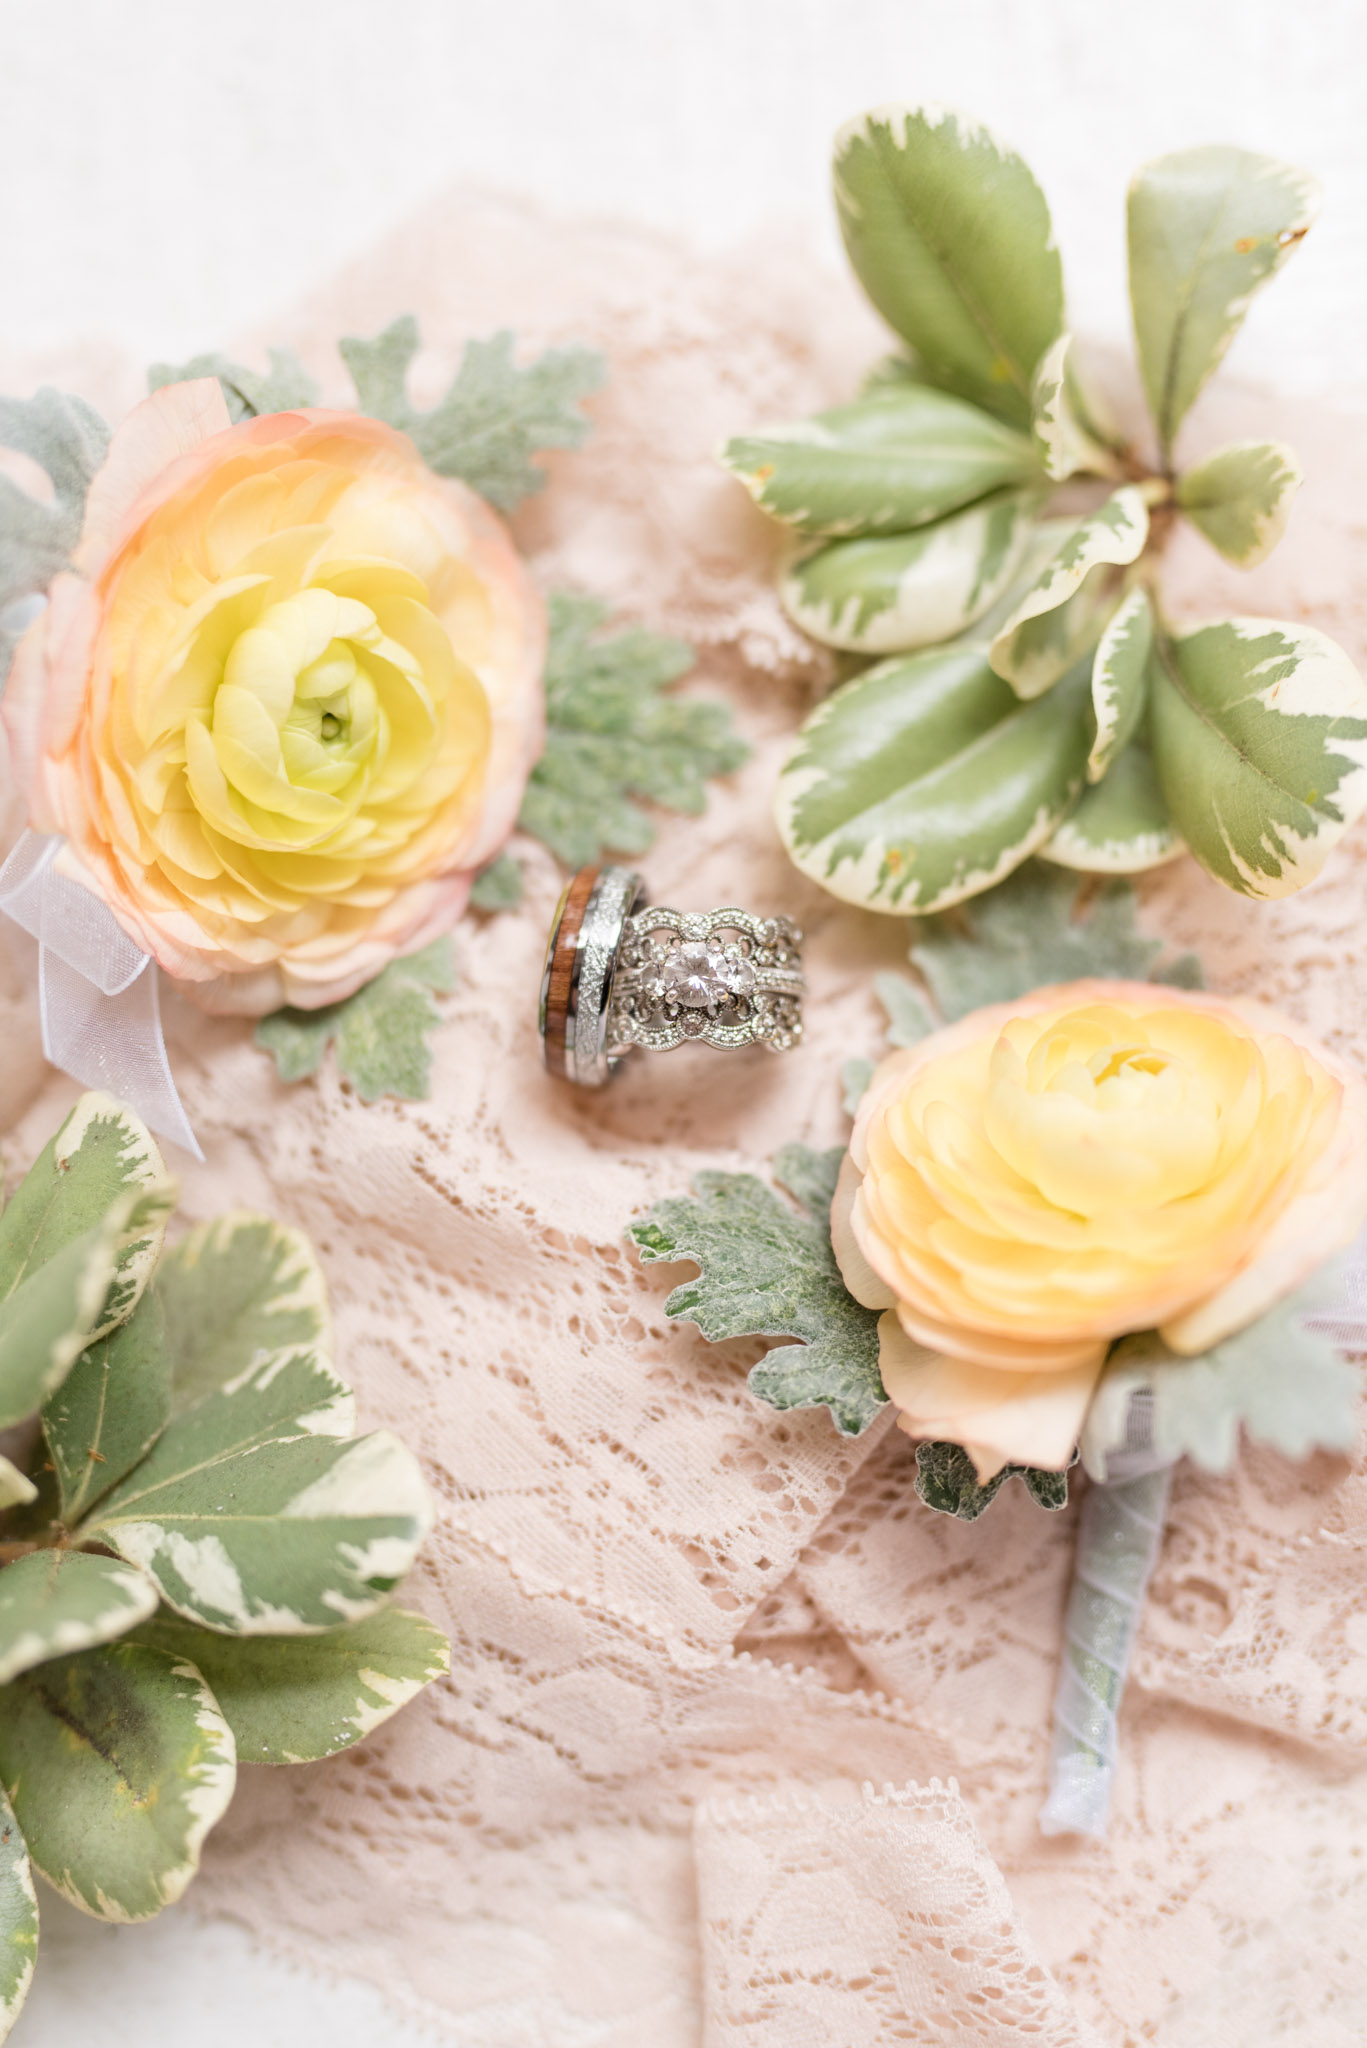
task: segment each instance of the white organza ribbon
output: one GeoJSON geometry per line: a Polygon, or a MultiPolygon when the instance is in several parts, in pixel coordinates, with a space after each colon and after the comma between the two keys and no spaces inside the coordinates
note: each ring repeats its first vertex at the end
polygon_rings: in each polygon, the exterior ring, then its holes
{"type": "Polygon", "coordinates": [[[0,910],[39,941],[39,995],[43,1050],[48,1061],[87,1086],[100,1089],[130,1106],[151,1129],[202,1159],[202,1153],[184,1111],[170,1072],[160,1018],[156,962],[127,936],[107,906],[91,890],[61,874],[55,864],[63,838],[25,832],[0,870],[0,910]]]}

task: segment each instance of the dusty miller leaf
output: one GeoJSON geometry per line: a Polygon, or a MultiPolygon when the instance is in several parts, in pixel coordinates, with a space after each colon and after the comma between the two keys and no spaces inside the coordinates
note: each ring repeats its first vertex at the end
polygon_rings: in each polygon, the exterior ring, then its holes
{"type": "Polygon", "coordinates": [[[545,751],[528,784],[518,823],[572,867],[594,862],[608,849],[624,855],[644,852],[654,837],[653,823],[633,798],[646,799],[687,815],[701,815],[706,803],[706,778],[735,770],[750,752],[732,728],[730,710],[718,701],[670,698],[662,693],[694,664],[688,646],[635,627],[606,637],[595,634],[607,610],[598,600],[562,592],[549,597],[550,637],[545,676],[548,727],[545,751]]]}
{"type": "Polygon", "coordinates": [[[818,1153],[797,1144],[783,1149],[774,1160],[775,1176],[803,1206],[801,1215],[753,1175],[706,1172],[696,1176],[693,1196],[662,1199],[628,1229],[644,1264],[691,1259],[701,1268],[698,1278],[676,1287],[666,1299],[665,1314],[693,1321],[710,1342],[750,1335],[790,1335],[804,1341],[772,1349],[749,1373],[750,1390],[777,1409],[827,1405],[841,1434],[857,1435],[873,1421],[886,1399],[878,1369],[877,1316],[854,1301],[847,1291],[830,1244],[829,1211],[842,1151],[818,1153]]]}
{"type": "Polygon", "coordinates": [[[1346,1360],[1330,1335],[1306,1325],[1307,1317],[1328,1316],[1343,1304],[1342,1260],[1335,1260],[1252,1324],[1196,1357],[1177,1357],[1153,1331],[1123,1340],[1113,1351],[1087,1417],[1082,1442],[1083,1461],[1094,1476],[1104,1478],[1107,1455],[1123,1443],[1131,1397],[1145,1388],[1152,1390],[1152,1432],[1155,1452],[1171,1460],[1185,1454],[1209,1471],[1228,1472],[1236,1454],[1241,1426],[1250,1438],[1298,1459],[1319,1448],[1345,1452],[1357,1443],[1362,1368],[1346,1360]]]}
{"type": "Polygon", "coordinates": [[[220,352],[203,353],[178,366],[158,362],[149,369],[149,391],[154,391],[167,385],[207,377],[218,378],[232,421],[317,405],[320,396],[318,386],[290,348],[272,348],[268,351],[269,371],[263,374],[236,363],[220,352]]]}
{"type": "Polygon", "coordinates": [[[1100,887],[1083,915],[1075,915],[1080,891],[1074,877],[1029,864],[960,912],[920,921],[910,956],[925,980],[944,1020],[950,1023],[984,1005],[1008,1001],[1041,987],[1087,978],[1160,979],[1183,986],[1199,986],[1199,967],[1191,955],[1156,976],[1152,968],[1162,942],[1147,938],[1137,929],[1133,891],[1122,881],[1100,887]]]}
{"type": "Polygon", "coordinates": [[[0,689],[5,683],[16,644],[39,599],[69,558],[79,538],[88,486],[105,455],[110,431],[101,417],[82,399],[44,386],[29,400],[0,396],[0,446],[30,458],[46,473],[54,489],[51,503],[38,500],[8,477],[0,475],[0,689]]]}
{"type": "Polygon", "coordinates": [[[521,869],[511,855],[504,851],[476,875],[470,894],[471,907],[483,913],[497,912],[514,908],[522,901],[523,883],[521,869]]]}
{"type": "Polygon", "coordinates": [[[467,343],[460,368],[438,404],[425,412],[414,407],[407,390],[408,371],[419,346],[417,322],[406,314],[372,340],[347,338],[338,345],[355,383],[360,409],[408,434],[429,466],[440,474],[457,477],[505,512],[545,485],[546,473],[529,460],[540,449],[580,446],[590,428],[578,402],[599,388],[605,375],[602,356],[579,346],[548,350],[524,367],[514,361],[514,337],[508,331],[467,343]]]}
{"type": "Polygon", "coordinates": [[[916,1446],[917,1475],[913,1487],[919,1499],[933,1510],[968,1522],[978,1518],[992,1502],[1006,1481],[1013,1476],[1021,1479],[1034,1502],[1047,1510],[1056,1511],[1067,1505],[1068,1473],[1009,1464],[987,1482],[979,1483],[970,1454],[959,1445],[946,1442],[922,1443],[916,1446]]]}
{"type": "Polygon", "coordinates": [[[281,1080],[293,1082],[316,1074],[329,1044],[335,1043],[338,1071],[354,1084],[363,1101],[372,1102],[387,1094],[409,1100],[425,1100],[430,1091],[431,1054],[426,1035],[441,1019],[431,991],[447,993],[456,985],[450,938],[442,937],[417,953],[389,964],[375,979],[346,1000],[312,1011],[287,1007],[261,1020],[255,1031],[256,1042],[274,1055],[281,1080]]]}

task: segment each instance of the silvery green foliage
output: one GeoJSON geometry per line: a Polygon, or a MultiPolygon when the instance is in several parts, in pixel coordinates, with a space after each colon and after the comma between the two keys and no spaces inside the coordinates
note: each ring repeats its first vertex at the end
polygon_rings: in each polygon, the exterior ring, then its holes
{"type": "Polygon", "coordinates": [[[265,374],[239,365],[220,352],[203,353],[180,365],[154,364],[148,372],[149,391],[154,391],[167,385],[207,377],[218,378],[233,423],[252,417],[316,405],[320,395],[318,386],[291,349],[283,348],[268,349],[269,370],[265,374]]]}
{"type": "Polygon", "coordinates": [[[45,473],[53,491],[50,500],[40,499],[0,473],[0,689],[7,678],[17,640],[33,609],[33,600],[43,597],[55,575],[66,566],[79,538],[88,486],[106,451],[110,432],[101,417],[81,398],[44,386],[29,400],[0,396],[0,446],[30,459],[45,473]]]}
{"type": "Polygon", "coordinates": [[[579,447],[590,429],[579,402],[601,386],[604,363],[598,352],[577,346],[548,350],[526,366],[516,363],[511,332],[467,343],[460,368],[439,402],[428,410],[416,408],[407,392],[408,373],[419,346],[418,323],[409,315],[400,317],[374,339],[345,338],[339,346],[355,383],[359,408],[408,434],[429,466],[440,474],[457,477],[504,512],[545,485],[546,474],[530,460],[538,450],[579,447]]]}
{"type": "Polygon", "coordinates": [[[971,1456],[960,1445],[943,1442],[917,1444],[915,1491],[918,1498],[935,1511],[965,1521],[974,1521],[989,1507],[1008,1479],[1019,1477],[1035,1504],[1055,1512],[1068,1504],[1068,1474],[1008,1464],[986,1482],[978,1481],[971,1456]]]}
{"type": "Polygon", "coordinates": [[[0,1215],[0,1416],[9,1424],[31,1416],[40,1430],[25,1471],[10,1464],[0,1519],[0,2040],[19,2015],[38,1943],[35,1870],[72,1902],[106,1921],[141,1921],[179,1897],[195,1873],[203,1840],[232,1797],[238,1760],[280,1763],[321,1758],[355,1742],[446,1669],[449,1649],[439,1630],[388,1601],[430,1524],[429,1499],[412,1455],[387,1433],[355,1437],[354,1401],[333,1367],[323,1278],[306,1240],[260,1216],[236,1212],[197,1229],[163,1257],[163,1235],[174,1192],[147,1130],[112,1100],[83,1096],[0,1215]]]}
{"type": "Polygon", "coordinates": [[[1131,292],[1140,370],[1160,452],[1156,470],[1104,419],[1065,324],[1061,272],[1045,200],[1025,164],[987,131],[942,107],[889,107],[850,122],[837,139],[834,172],[840,226],[858,279],[905,349],[876,368],[859,397],[802,422],[773,424],[728,443],[721,459],[795,539],[779,593],[795,623],[828,646],[883,659],[848,682],[809,717],[779,777],[778,828],[796,865],[840,898],[884,912],[936,911],[992,888],[1034,854],[1070,869],[1115,875],[1144,871],[1189,850],[1217,878],[1248,896],[1286,895],[1308,882],[1367,802],[1367,689],[1346,656],[1310,628],[1271,621],[1219,621],[1195,644],[1164,621],[1155,584],[1160,550],[1175,517],[1184,516],[1231,562],[1251,568],[1277,543],[1301,477],[1293,453],[1276,442],[1236,443],[1178,474],[1171,456],[1178,427],[1226,351],[1252,298],[1304,236],[1315,213],[1314,181],[1285,164],[1233,148],[1187,150],[1143,168],[1132,183],[1128,213],[1131,292]],[[1109,500],[1056,526],[1042,559],[1036,546],[1052,486],[1080,475],[1107,479],[1109,500]]]}
{"type": "Polygon", "coordinates": [[[818,1153],[796,1144],[785,1148],[774,1159],[774,1175],[802,1207],[796,1209],[753,1175],[708,1172],[697,1175],[692,1196],[662,1199],[628,1228],[643,1263],[691,1261],[699,1265],[699,1276],[674,1288],[665,1302],[666,1315],[692,1321],[710,1342],[760,1334],[802,1339],[770,1350],[749,1374],[749,1389],[775,1409],[826,1406],[841,1434],[857,1435],[873,1421],[886,1401],[878,1366],[877,1316],[854,1300],[845,1287],[830,1242],[829,1214],[841,1152],[818,1153]]]}
{"type": "Polygon", "coordinates": [[[290,1083],[316,1074],[329,1047],[334,1046],[338,1072],[356,1088],[363,1101],[372,1102],[387,1094],[406,1100],[424,1100],[430,1092],[431,1054],[427,1035],[441,1019],[433,994],[450,992],[456,981],[450,938],[444,935],[416,954],[394,961],[352,996],[314,1011],[286,1007],[262,1019],[255,1029],[256,1043],[274,1054],[280,1078],[290,1083]]]}
{"type": "Polygon", "coordinates": [[[1341,1259],[1322,1267],[1306,1284],[1253,1323],[1195,1358],[1174,1355],[1153,1331],[1125,1339],[1114,1348],[1088,1414],[1081,1447],[1084,1466],[1095,1479],[1105,1479],[1109,1457],[1124,1445],[1130,1404],[1139,1392],[1150,1396],[1154,1455],[1170,1462],[1185,1454],[1206,1470],[1226,1473],[1234,1462],[1241,1429],[1251,1439],[1299,1459],[1315,1449],[1349,1452],[1358,1440],[1362,1374],[1328,1335],[1312,1326],[1315,1316],[1330,1317],[1344,1302],[1341,1259]]]}

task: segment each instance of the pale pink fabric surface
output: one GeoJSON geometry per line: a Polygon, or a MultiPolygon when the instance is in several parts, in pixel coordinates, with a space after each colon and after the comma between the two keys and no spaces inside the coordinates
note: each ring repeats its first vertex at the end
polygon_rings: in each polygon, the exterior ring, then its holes
{"type": "MultiPolygon", "coordinates": [[[[667,820],[645,865],[658,901],[791,907],[810,931],[811,1034],[791,1059],[726,1059],[694,1047],[635,1067],[603,1098],[575,1098],[538,1071],[533,1017],[544,930],[561,879],[545,851],[524,845],[525,908],[460,930],[461,985],[436,1036],[433,1100],[366,1107],[334,1077],[287,1090],[240,1026],[167,1003],[173,1064],[209,1163],[184,1175],[187,1220],[239,1202],[268,1208],[312,1233],[334,1289],[340,1357],[369,1423],[392,1423],[419,1448],[442,1512],[411,1593],[454,1637],[453,1677],[355,1753],[320,1768],[248,1775],[193,1896],[313,1965],[366,1975],[467,2048],[700,2048],[724,2048],[794,2042],[790,1987],[810,1971],[824,1906],[886,1886],[891,1913],[845,1912],[838,1961],[852,2005],[809,2038],[847,2048],[874,2012],[858,1981],[895,1979],[910,2015],[976,2010],[1007,1947],[1042,1964],[1031,2043],[1275,2043],[1344,2048],[1366,2034],[1367,1625],[1362,1622],[1367,1480],[1342,1461],[1249,1454],[1226,1482],[1183,1473],[1125,1712],[1115,1825],[1103,1848],[1037,1835],[1073,1516],[1038,1511],[1013,1487],[971,1528],[932,1515],[911,1497],[912,1446],[884,1423],[848,1444],[820,1413],[780,1417],[749,1399],[742,1374],[757,1346],[710,1346],[661,1314],[669,1275],[640,1272],[620,1237],[625,1219],[705,1166],[750,1168],[787,1140],[841,1141],[836,1065],[882,1044],[872,974],[902,960],[904,926],[851,912],[797,880],[768,822],[774,763],[824,666],[782,621],[771,594],[772,532],[708,458],[724,433],[842,396],[881,340],[850,286],[782,246],[706,263],[638,233],[546,223],[517,208],[467,197],[435,208],[261,340],[298,343],[337,399],[346,391],[330,341],[415,309],[430,343],[429,390],[470,335],[514,325],[528,346],[575,336],[606,347],[613,374],[588,448],[553,460],[554,486],[518,518],[541,578],[602,592],[625,616],[689,635],[703,648],[698,684],[731,696],[757,757],[698,821],[667,820]],[[857,1805],[860,1781],[900,1786],[955,1774],[974,1828],[933,1789],[841,1829],[717,1820],[729,1795],[857,1805]],[[961,1869],[954,1947],[921,1938],[915,1910],[961,1869]],[[742,1924],[750,1855],[763,1855],[764,1933],[742,1924]]],[[[1142,886],[1144,921],[1203,955],[1214,986],[1267,997],[1359,1064],[1367,1063],[1366,831],[1311,891],[1272,907],[1241,903],[1183,862],[1142,886]]],[[[1204,402],[1194,442],[1273,432],[1296,445],[1311,477],[1282,552],[1249,579],[1184,541],[1172,569],[1183,608],[1308,616],[1364,655],[1367,607],[1358,504],[1364,423],[1235,396],[1204,402]]],[[[16,986],[1,1112],[13,1118],[36,1068],[16,986]]],[[[51,1078],[10,1141],[15,1161],[36,1151],[73,1089],[51,1078]]],[[[135,395],[126,372],[109,365],[85,388],[107,404],[135,395]]]]}

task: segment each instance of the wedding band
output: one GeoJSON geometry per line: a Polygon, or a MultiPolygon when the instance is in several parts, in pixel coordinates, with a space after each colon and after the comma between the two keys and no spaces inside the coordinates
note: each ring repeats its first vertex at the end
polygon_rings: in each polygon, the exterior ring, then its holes
{"type": "Polygon", "coordinates": [[[551,927],[541,987],[539,1029],[547,1069],[581,1086],[600,1087],[633,1047],[662,1052],[689,1041],[727,1048],[759,1043],[775,1053],[796,1046],[802,1035],[802,932],[785,916],[756,917],[732,906],[696,913],[646,905],[644,878],[626,867],[587,867],[576,872],[560,899],[551,927]]]}

